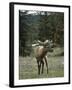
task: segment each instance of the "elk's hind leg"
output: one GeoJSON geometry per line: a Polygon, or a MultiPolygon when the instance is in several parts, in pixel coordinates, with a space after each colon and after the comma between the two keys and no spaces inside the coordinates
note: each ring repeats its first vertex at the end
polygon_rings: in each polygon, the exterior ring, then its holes
{"type": "Polygon", "coordinates": [[[48,73],[48,68],[47,57],[46,56],[44,57],[47,69],[47,75],[48,73]]]}
{"type": "Polygon", "coordinates": [[[44,62],[45,61],[41,60],[42,66],[42,72],[41,72],[43,75],[44,67],[44,62]]]}

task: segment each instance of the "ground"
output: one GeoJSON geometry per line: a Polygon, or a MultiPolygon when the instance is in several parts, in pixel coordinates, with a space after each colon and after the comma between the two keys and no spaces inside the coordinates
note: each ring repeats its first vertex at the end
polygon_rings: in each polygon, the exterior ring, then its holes
{"type": "Polygon", "coordinates": [[[62,53],[60,52],[64,50],[59,48],[58,48],[56,49],[55,49],[53,53],[50,54],[50,53],[47,55],[48,59],[48,70],[49,70],[47,75],[46,66],[45,64],[44,66],[44,73],[40,75],[38,75],[38,69],[36,60],[34,56],[20,57],[19,58],[19,79],[31,79],[35,78],[33,79],[38,78],[48,78],[63,77],[64,75],[64,56],[62,55],[63,56],[59,55],[56,54],[62,53]]]}

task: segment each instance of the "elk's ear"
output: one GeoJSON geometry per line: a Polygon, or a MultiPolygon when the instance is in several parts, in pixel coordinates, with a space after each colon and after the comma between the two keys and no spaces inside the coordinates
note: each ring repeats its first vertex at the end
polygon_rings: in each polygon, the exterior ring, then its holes
{"type": "Polygon", "coordinates": [[[38,43],[42,45],[43,45],[43,42],[39,40],[38,39],[38,43]]]}
{"type": "Polygon", "coordinates": [[[36,42],[41,43],[41,41],[39,40],[36,42]]]}
{"type": "Polygon", "coordinates": [[[48,44],[49,40],[45,40],[44,43],[44,44],[48,44]]]}
{"type": "Polygon", "coordinates": [[[36,43],[38,44],[32,44],[32,47],[38,46],[40,44],[36,43]]]}

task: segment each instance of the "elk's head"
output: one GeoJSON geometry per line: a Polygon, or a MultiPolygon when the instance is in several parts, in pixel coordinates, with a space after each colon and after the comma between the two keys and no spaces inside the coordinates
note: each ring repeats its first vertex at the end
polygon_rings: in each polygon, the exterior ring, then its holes
{"type": "Polygon", "coordinates": [[[53,52],[53,45],[54,47],[52,40],[45,40],[44,45],[44,46],[48,51],[49,52],[53,52]]]}

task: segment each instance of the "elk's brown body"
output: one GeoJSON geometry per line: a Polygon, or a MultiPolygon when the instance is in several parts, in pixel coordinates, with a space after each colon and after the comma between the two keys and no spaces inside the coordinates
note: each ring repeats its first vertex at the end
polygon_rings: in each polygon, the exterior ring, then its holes
{"type": "MultiPolygon", "coordinates": [[[[40,44],[43,44],[41,45],[36,44],[39,45],[35,47],[34,51],[37,62],[38,66],[38,74],[40,74],[41,67],[42,65],[42,69],[41,73],[43,73],[44,69],[44,61],[46,63],[47,71],[48,74],[48,69],[47,56],[47,52],[51,50],[52,49],[47,47],[48,45],[47,46],[48,41],[46,40],[44,43],[39,41],[40,44]]],[[[35,45],[34,44],[34,46],[35,46],[35,45]]]]}

